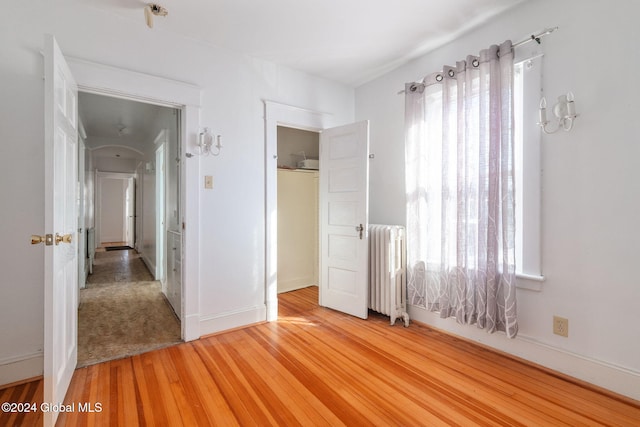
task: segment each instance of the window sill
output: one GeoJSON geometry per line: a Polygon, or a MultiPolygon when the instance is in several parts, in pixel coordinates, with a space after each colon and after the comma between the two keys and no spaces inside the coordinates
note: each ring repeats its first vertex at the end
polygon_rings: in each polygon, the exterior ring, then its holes
{"type": "Polygon", "coordinates": [[[542,290],[542,285],[545,280],[545,277],[541,275],[533,275],[518,273],[520,274],[516,274],[516,288],[539,292],[542,290]]]}

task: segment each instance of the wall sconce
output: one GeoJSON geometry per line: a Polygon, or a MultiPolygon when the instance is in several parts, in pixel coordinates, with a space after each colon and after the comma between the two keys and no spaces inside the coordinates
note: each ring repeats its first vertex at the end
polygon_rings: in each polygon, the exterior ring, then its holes
{"type": "Polygon", "coordinates": [[[209,128],[204,128],[202,132],[199,133],[198,140],[198,146],[200,150],[199,154],[207,156],[209,155],[218,156],[222,147],[221,142],[221,135],[215,135],[216,143],[214,146],[213,144],[214,138],[209,128]],[[214,147],[217,151],[213,151],[214,147]]]}
{"type": "Polygon", "coordinates": [[[555,129],[551,130],[546,127],[551,122],[547,120],[546,111],[547,104],[546,99],[543,97],[540,102],[539,119],[541,120],[537,123],[546,134],[551,134],[560,130],[569,131],[572,129],[574,120],[578,115],[575,110],[574,96],[572,92],[569,92],[565,95],[559,96],[556,104],[554,105],[552,110],[557,122],[555,129]]]}

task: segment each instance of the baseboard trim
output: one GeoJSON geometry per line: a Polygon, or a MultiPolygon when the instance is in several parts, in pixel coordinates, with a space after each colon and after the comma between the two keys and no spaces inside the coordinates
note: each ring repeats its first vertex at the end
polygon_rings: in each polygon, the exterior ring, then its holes
{"type": "Polygon", "coordinates": [[[454,319],[441,319],[437,313],[432,313],[417,306],[409,306],[409,312],[411,319],[443,331],[517,357],[576,379],[624,396],[640,401],[640,372],[636,371],[565,350],[540,341],[520,333],[515,339],[507,339],[503,333],[488,334],[483,330],[465,325],[459,325],[454,319]]]}
{"type": "Polygon", "coordinates": [[[200,319],[200,336],[210,335],[211,334],[264,321],[266,320],[266,307],[264,304],[258,306],[250,307],[243,309],[226,312],[210,316],[202,316],[200,319]]]}
{"type": "Polygon", "coordinates": [[[197,339],[201,337],[200,328],[200,318],[199,314],[192,314],[190,315],[183,315],[182,324],[182,337],[185,342],[192,341],[197,339]]]}
{"type": "Polygon", "coordinates": [[[299,282],[292,282],[283,284],[280,282],[278,282],[278,289],[277,294],[303,289],[312,286],[318,286],[312,283],[304,282],[302,282],[302,283],[298,281],[299,282]]]}
{"type": "Polygon", "coordinates": [[[16,387],[33,382],[38,381],[42,381],[43,379],[43,375],[40,375],[35,377],[27,378],[11,383],[0,385],[0,391],[6,389],[16,387]]]}
{"type": "Polygon", "coordinates": [[[13,383],[17,383],[25,380],[43,375],[43,370],[44,360],[42,350],[24,355],[14,356],[0,360],[0,388],[13,383]]]}
{"type": "Polygon", "coordinates": [[[155,264],[151,262],[148,256],[144,254],[142,254],[141,258],[144,263],[149,271],[155,279],[156,269],[156,268],[155,264]]]}

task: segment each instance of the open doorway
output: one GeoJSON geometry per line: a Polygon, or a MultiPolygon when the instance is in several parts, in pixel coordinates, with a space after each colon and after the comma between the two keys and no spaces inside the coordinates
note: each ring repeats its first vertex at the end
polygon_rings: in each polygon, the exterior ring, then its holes
{"type": "Polygon", "coordinates": [[[278,126],[320,132],[319,147],[321,171],[319,180],[320,208],[319,219],[320,265],[318,298],[320,305],[365,319],[368,314],[368,288],[367,273],[368,247],[367,243],[368,215],[368,173],[369,147],[369,122],[365,121],[330,128],[330,115],[273,102],[265,101],[266,195],[266,213],[265,217],[266,233],[265,285],[267,320],[272,321],[278,319],[278,242],[277,169],[278,151],[277,142],[278,126]]]}
{"type": "Polygon", "coordinates": [[[282,126],[277,126],[277,211],[278,215],[277,252],[277,290],[278,294],[313,286],[317,288],[319,280],[319,132],[298,129],[282,126]]]}
{"type": "Polygon", "coordinates": [[[177,109],[83,92],[79,96],[79,112],[85,131],[85,191],[84,226],[89,236],[86,253],[81,254],[87,262],[85,288],[80,290],[78,317],[78,367],[143,352],[181,341],[181,286],[180,273],[167,278],[167,233],[180,234],[180,135],[179,131],[180,113],[177,109]],[[173,301],[168,298],[167,288],[174,289],[173,301]],[[178,282],[169,284],[168,279],[178,282]]]}
{"type": "MultiPolygon", "coordinates": [[[[278,178],[277,180],[279,158],[278,157],[278,127],[284,127],[298,129],[319,133],[329,125],[331,116],[319,112],[307,110],[265,100],[265,125],[266,135],[265,142],[266,156],[265,160],[266,182],[266,204],[265,227],[266,234],[265,285],[265,298],[267,313],[267,321],[276,321],[279,315],[278,308],[278,217],[277,213],[278,191],[278,178]]],[[[322,303],[322,293],[318,292],[318,302],[322,303]]]]}
{"type": "MultiPolygon", "coordinates": [[[[95,225],[98,248],[123,249],[129,248],[133,249],[135,245],[135,229],[133,220],[135,215],[135,173],[127,173],[96,170],[96,186],[95,209],[96,214],[95,225]]],[[[105,154],[99,149],[94,155],[99,156],[105,154]]]]}

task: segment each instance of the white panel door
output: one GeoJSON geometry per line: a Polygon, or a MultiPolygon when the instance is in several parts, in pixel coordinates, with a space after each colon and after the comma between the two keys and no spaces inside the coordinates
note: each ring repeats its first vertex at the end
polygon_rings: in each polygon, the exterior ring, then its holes
{"type": "Polygon", "coordinates": [[[320,305],[365,319],[368,313],[368,289],[367,276],[368,254],[367,246],[368,206],[368,170],[369,122],[365,121],[344,126],[324,130],[320,137],[320,305]]]}
{"type": "MultiPolygon", "coordinates": [[[[45,247],[44,352],[44,402],[57,405],[63,401],[77,362],[77,234],[77,209],[76,200],[77,164],[77,86],[60,50],[53,36],[47,34],[45,41],[45,220],[46,232],[54,235],[52,244],[45,247]]],[[[44,412],[44,425],[54,425],[58,414],[54,412],[44,412]]]]}

